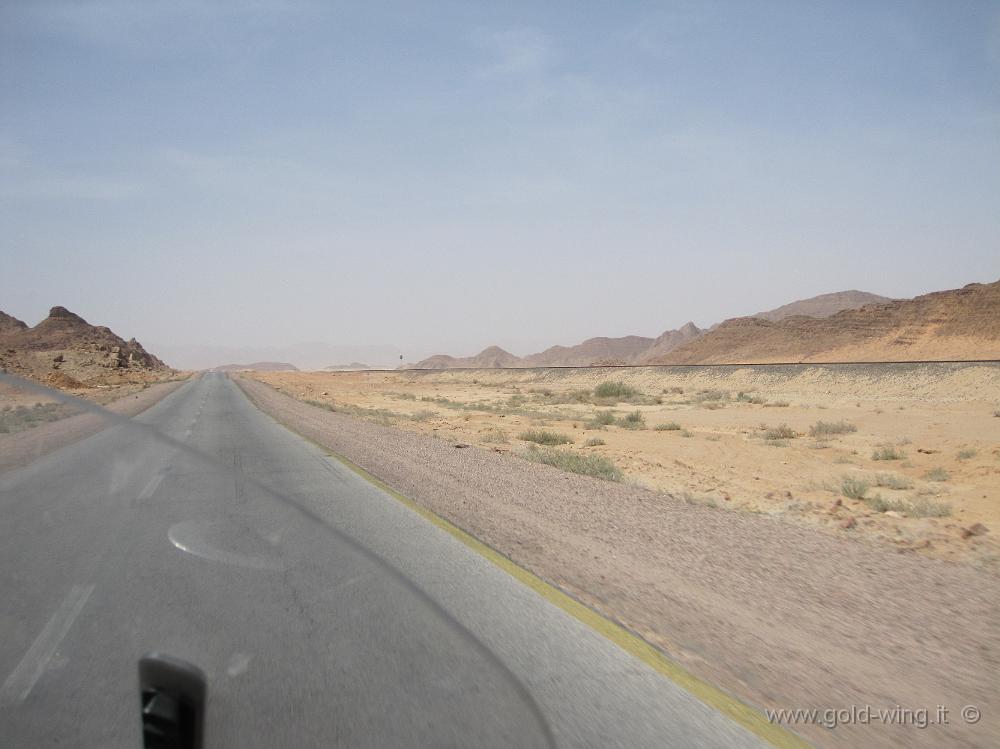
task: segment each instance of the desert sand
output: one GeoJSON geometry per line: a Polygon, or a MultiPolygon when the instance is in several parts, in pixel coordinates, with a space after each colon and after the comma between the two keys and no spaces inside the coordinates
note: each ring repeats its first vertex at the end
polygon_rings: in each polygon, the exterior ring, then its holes
{"type": "Polygon", "coordinates": [[[992,566],[1000,560],[1000,415],[1000,366],[991,364],[882,365],[603,368],[421,372],[256,373],[252,376],[302,400],[411,431],[515,454],[529,454],[532,443],[520,437],[531,430],[555,433],[568,441],[548,450],[605,457],[622,473],[622,480],[699,503],[740,512],[762,513],[910,552],[992,566]],[[607,382],[622,384],[636,393],[623,398],[596,398],[593,389],[607,382]],[[618,423],[599,425],[594,420],[599,414],[618,423]],[[628,422],[627,415],[637,412],[639,421],[628,422]]]}

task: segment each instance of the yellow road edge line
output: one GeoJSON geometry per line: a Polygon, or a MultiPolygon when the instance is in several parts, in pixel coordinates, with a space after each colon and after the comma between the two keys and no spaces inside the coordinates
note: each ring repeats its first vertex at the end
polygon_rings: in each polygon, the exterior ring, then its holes
{"type": "Polygon", "coordinates": [[[455,538],[472,550],[534,591],[550,602],[606,638],[709,706],[721,713],[748,731],[779,749],[814,749],[810,743],[779,725],[770,722],[762,712],[692,674],[642,638],[602,615],[518,564],[503,554],[424,506],[408,498],[356,463],[270,415],[242,386],[242,391],[256,407],[276,422],[318,447],[360,477],[388,494],[405,506],[455,538]]]}
{"type": "Polygon", "coordinates": [[[724,691],[695,676],[640,637],[602,615],[518,564],[503,554],[424,506],[406,497],[348,458],[322,446],[324,450],[344,466],[458,540],[469,548],[531,589],[553,604],[617,645],[709,706],[726,716],[745,729],[779,749],[809,749],[813,746],[797,735],[769,721],[763,713],[724,691]]]}

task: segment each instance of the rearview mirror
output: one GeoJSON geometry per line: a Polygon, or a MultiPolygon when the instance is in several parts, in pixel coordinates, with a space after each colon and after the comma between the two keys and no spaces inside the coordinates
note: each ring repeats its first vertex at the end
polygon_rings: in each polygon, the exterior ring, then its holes
{"type": "Polygon", "coordinates": [[[144,749],[202,749],[202,742],[207,684],[205,674],[197,667],[187,662],[152,651],[139,660],[139,685],[140,689],[143,743],[144,749]]]}

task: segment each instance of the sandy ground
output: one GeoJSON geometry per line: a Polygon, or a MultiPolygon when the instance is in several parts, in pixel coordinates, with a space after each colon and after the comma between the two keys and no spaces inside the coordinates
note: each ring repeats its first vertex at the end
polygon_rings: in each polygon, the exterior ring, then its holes
{"type": "Polygon", "coordinates": [[[1000,555],[1000,366],[994,365],[899,365],[653,367],[628,369],[475,370],[423,372],[256,373],[252,376],[298,398],[406,430],[518,454],[529,444],[518,436],[532,428],[555,432],[572,440],[557,449],[605,456],[623,471],[626,481],[701,503],[744,512],[763,513],[914,553],[997,567],[1000,555]],[[567,402],[573,392],[592,389],[603,381],[623,382],[641,394],[626,401],[567,402]],[[600,410],[619,418],[636,410],[643,416],[643,429],[588,424],[600,410]],[[813,437],[809,431],[819,422],[848,424],[857,431],[813,437]],[[867,484],[863,499],[844,495],[845,478],[867,484]],[[900,458],[874,461],[874,451],[889,446],[900,458]],[[768,440],[769,431],[785,424],[794,436],[768,440]],[[658,431],[656,426],[669,424],[680,428],[658,431]]]}
{"type": "MultiPolygon", "coordinates": [[[[793,727],[819,746],[994,747],[1000,737],[1000,711],[995,681],[1000,659],[1000,574],[989,564],[954,563],[867,542],[856,531],[834,531],[787,522],[788,513],[739,512],[677,498],[632,484],[582,476],[521,459],[510,444],[470,445],[471,436],[494,426],[483,414],[442,406],[439,430],[431,436],[433,420],[418,422],[381,413],[358,419],[345,396],[370,404],[392,401],[400,414],[433,403],[390,396],[419,389],[469,401],[476,397],[509,399],[509,388],[538,384],[524,373],[453,373],[445,375],[395,374],[256,375],[261,380],[274,380],[295,398],[246,377],[236,378],[260,408],[305,436],[356,462],[403,494],[437,512],[531,570],[644,637],[693,672],[756,706],[795,709],[927,709],[934,717],[939,704],[951,710],[949,724],[920,728],[884,724],[842,725],[833,730],[800,724],[793,727]],[[344,414],[313,406],[299,399],[324,393],[344,407],[344,414]],[[955,717],[965,705],[977,705],[984,717],[972,726],[955,717]]],[[[648,406],[650,414],[699,416],[699,430],[723,431],[744,409],[731,404],[703,414],[674,402],[675,412],[665,403],[648,406]]],[[[732,443],[780,466],[770,455],[792,455],[798,438],[791,439],[787,448],[761,447],[733,436],[732,443]]],[[[698,441],[707,461],[717,444],[702,438],[657,433],[644,436],[672,446],[698,441]]],[[[993,372],[954,374],[968,379],[967,400],[993,372]]],[[[638,449],[632,433],[623,436],[619,456],[638,449]]],[[[584,373],[570,377],[573,387],[601,374],[584,373]]],[[[719,465],[735,465],[745,457],[712,457],[719,465]]],[[[754,466],[751,458],[747,462],[764,481],[770,464],[754,466]]],[[[803,453],[851,453],[845,446],[803,453]]],[[[612,437],[617,427],[586,433],[612,437]]],[[[870,402],[858,410],[873,419],[870,402]]],[[[744,418],[759,418],[763,405],[744,418]]],[[[881,398],[896,397],[886,385],[881,398]]],[[[569,420],[553,423],[573,429],[569,420]]],[[[560,372],[548,384],[555,388],[560,372]]]]}
{"type": "MultiPolygon", "coordinates": [[[[28,425],[18,420],[4,420],[0,413],[0,424],[6,424],[11,431],[0,434],[0,473],[25,465],[47,453],[87,437],[107,427],[111,423],[99,415],[68,407],[59,407],[55,420],[28,425]]],[[[97,402],[113,413],[126,416],[133,416],[147,409],[181,385],[187,375],[177,375],[158,383],[130,383],[102,388],[90,388],[66,392],[73,395],[97,402]]],[[[32,391],[0,383],[0,409],[33,408],[37,405],[51,405],[56,401],[32,391]]]]}

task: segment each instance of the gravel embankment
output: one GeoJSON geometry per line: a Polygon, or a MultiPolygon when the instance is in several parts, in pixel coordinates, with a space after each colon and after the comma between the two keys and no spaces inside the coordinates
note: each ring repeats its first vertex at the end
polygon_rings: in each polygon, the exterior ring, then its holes
{"type": "MultiPolygon", "coordinates": [[[[0,435],[0,473],[26,465],[43,455],[83,439],[110,426],[110,421],[93,412],[84,412],[13,434],[0,435]]],[[[130,394],[106,404],[102,407],[113,413],[129,417],[139,414],[182,385],[182,380],[155,384],[137,393],[130,394]]]]}
{"type": "Polygon", "coordinates": [[[949,725],[919,728],[881,725],[821,727],[789,726],[821,746],[995,746],[1000,740],[1000,707],[996,674],[1000,672],[1000,577],[987,570],[885,551],[850,539],[791,525],[766,516],[695,506],[665,495],[567,473],[507,454],[474,448],[456,449],[454,444],[322,410],[288,397],[258,381],[236,379],[259,408],[304,436],[352,460],[406,496],[440,514],[524,566],[646,638],[696,674],[758,706],[778,708],[927,708],[934,719],[938,704],[950,708],[949,725]],[[983,712],[979,724],[966,726],[958,715],[961,707],[972,704],[983,712]]]}

